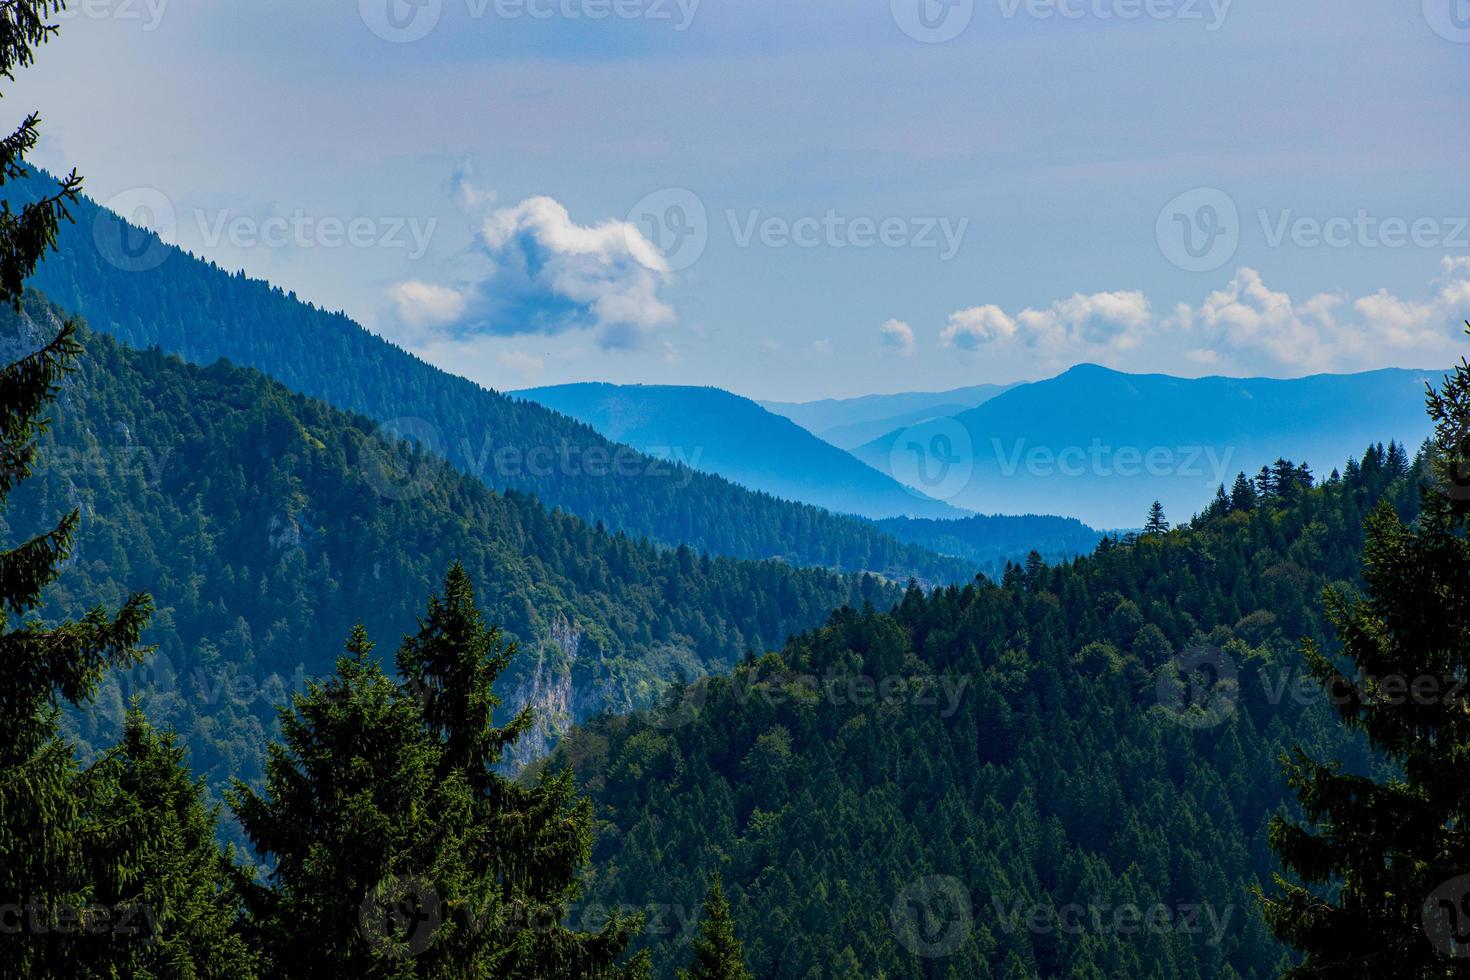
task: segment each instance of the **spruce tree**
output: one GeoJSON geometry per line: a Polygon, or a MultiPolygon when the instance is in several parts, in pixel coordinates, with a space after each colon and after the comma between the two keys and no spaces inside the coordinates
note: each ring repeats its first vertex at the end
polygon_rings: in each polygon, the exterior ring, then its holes
{"type": "Polygon", "coordinates": [[[1407,525],[1386,501],[1368,517],[1362,562],[1367,594],[1355,597],[1333,589],[1325,594],[1326,613],[1337,633],[1346,667],[1312,642],[1304,644],[1305,658],[1347,726],[1359,731],[1400,770],[1402,776],[1382,782],[1312,759],[1299,749],[1286,762],[1288,780],[1300,800],[1307,824],[1276,818],[1269,839],[1296,882],[1278,876],[1273,895],[1263,898],[1266,917],[1278,937],[1305,952],[1305,960],[1288,974],[1299,977],[1445,977],[1470,975],[1470,804],[1470,719],[1464,687],[1470,668],[1470,504],[1451,489],[1455,474],[1466,472],[1470,427],[1470,363],[1462,361],[1440,391],[1430,391],[1429,409],[1435,425],[1436,485],[1425,488],[1421,515],[1407,525]]]}
{"type": "Polygon", "coordinates": [[[699,937],[693,941],[693,960],[689,970],[678,972],[679,980],[750,980],[751,975],[745,966],[741,944],[735,933],[730,906],[723,893],[722,879],[717,873],[713,878],[702,908],[699,937]]]}
{"type": "Polygon", "coordinates": [[[352,633],[332,677],[310,684],[281,714],[282,744],[271,744],[263,796],[238,781],[230,801],[250,842],[273,866],[266,880],[243,882],[250,913],[250,940],[266,955],[266,974],[284,977],[420,977],[477,974],[469,968],[475,957],[465,947],[465,920],[444,916],[445,903],[452,902],[471,915],[487,900],[483,882],[473,882],[463,860],[470,823],[470,793],[462,777],[439,773],[440,749],[425,730],[418,704],[369,657],[373,645],[360,625],[352,633]]]}
{"type": "Polygon", "coordinates": [[[1143,531],[1144,535],[1160,535],[1170,530],[1170,525],[1165,516],[1164,510],[1160,501],[1155,500],[1151,506],[1143,531]]]}
{"type": "MultiPolygon", "coordinates": [[[[72,748],[58,736],[59,702],[78,705],[88,698],[105,666],[131,664],[141,655],[137,645],[150,608],[148,597],[134,594],[115,615],[96,608],[80,621],[46,625],[36,616],[43,590],[57,577],[80,519],[75,509],[45,532],[0,553],[0,897],[26,904],[27,914],[21,928],[0,933],[0,975],[38,977],[73,974],[74,947],[86,933],[77,930],[93,899],[83,856],[87,819],[72,748]]],[[[80,352],[74,323],[66,323],[46,342],[0,370],[0,507],[15,487],[34,472],[37,438],[46,425],[41,415],[80,352]]],[[[23,284],[45,251],[54,245],[58,225],[81,186],[74,173],[53,194],[16,211],[0,206],[0,300],[19,310],[23,284]]],[[[33,63],[35,50],[57,30],[47,19],[61,6],[41,0],[20,0],[0,5],[0,77],[13,80],[17,69],[33,63]]],[[[38,140],[38,117],[32,113],[10,134],[0,139],[0,185],[28,176],[22,158],[38,140]]]]}
{"type": "Polygon", "coordinates": [[[594,934],[564,927],[569,906],[580,894],[579,875],[591,856],[593,836],[591,802],[576,795],[571,772],[541,773],[532,786],[512,781],[501,774],[504,752],[532,724],[529,707],[499,728],[493,722],[500,701],[492,686],[516,654],[516,647],[503,641],[496,627],[488,626],[476,604],[473,583],[457,561],[446,574],[443,595],[433,597],[416,633],[404,639],[396,658],[406,685],[420,700],[426,726],[441,748],[439,771],[442,779],[464,779],[473,793],[473,846],[465,850],[471,868],[502,887],[495,907],[486,909],[483,919],[496,924],[496,933],[482,955],[494,965],[497,978],[643,976],[647,970],[647,956],[635,956],[624,968],[617,965],[641,921],[614,915],[594,934]]]}
{"type": "Polygon", "coordinates": [[[205,808],[202,781],[190,776],[174,734],[158,734],[135,709],[128,714],[121,743],[86,770],[82,783],[93,805],[85,856],[95,915],[107,917],[74,952],[76,971],[96,975],[211,978],[245,980],[255,975],[255,957],[236,930],[241,910],[229,859],[215,840],[217,808],[205,808]]]}

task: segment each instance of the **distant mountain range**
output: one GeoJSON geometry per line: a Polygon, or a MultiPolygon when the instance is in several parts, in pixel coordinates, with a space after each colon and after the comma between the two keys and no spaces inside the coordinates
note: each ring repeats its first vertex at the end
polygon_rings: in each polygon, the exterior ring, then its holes
{"type": "Polygon", "coordinates": [[[983,384],[938,392],[914,392],[872,395],[843,399],[829,399],[806,402],[760,402],[762,407],[790,419],[831,444],[844,449],[851,449],[902,427],[940,417],[951,416],[980,405],[1015,386],[983,384]]]}
{"type": "Polygon", "coordinates": [[[964,517],[963,511],[920,494],[812,434],[789,419],[770,412],[752,400],[712,387],[579,383],[529,389],[513,393],[587,424],[612,441],[629,445],[649,455],[681,463],[781,498],[813,504],[837,513],[852,513],[871,518],[904,517],[964,517]]]}
{"type": "MultiPolygon", "coordinates": [[[[70,208],[75,221],[61,225],[56,254],[48,255],[29,282],[63,308],[84,317],[91,327],[136,348],[158,347],[194,363],[209,365],[220,358],[261,371],[300,393],[376,420],[387,435],[414,439],[496,490],[533,494],[546,505],[659,544],[739,558],[764,559],[850,571],[870,570],[901,581],[913,575],[927,582],[968,581],[975,569],[897,540],[870,523],[746,489],[712,475],[655,460],[609,440],[581,422],[436,368],[343,315],[316,307],[264,281],[228,271],[179,249],[84,198],[70,208]]],[[[6,183],[2,197],[15,210],[55,188],[53,181],[38,170],[33,178],[6,183]]]]}
{"type": "Polygon", "coordinates": [[[1207,505],[1219,484],[1229,485],[1240,471],[1250,475],[1279,457],[1308,462],[1321,478],[1373,442],[1396,437],[1413,451],[1430,432],[1424,409],[1425,385],[1437,371],[1390,369],[1347,375],[1320,375],[1289,380],[1215,377],[1185,379],[1162,375],[1133,375],[1086,363],[1046,381],[1017,386],[973,409],[892,431],[856,448],[853,454],[904,483],[962,507],[989,513],[1061,513],[1105,529],[1141,526],[1150,502],[1158,498],[1175,521],[1189,518],[1207,505]]]}

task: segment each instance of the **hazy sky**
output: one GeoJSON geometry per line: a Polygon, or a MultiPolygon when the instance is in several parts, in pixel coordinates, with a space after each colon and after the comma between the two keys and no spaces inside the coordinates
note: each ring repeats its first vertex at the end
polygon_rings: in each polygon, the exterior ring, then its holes
{"type": "Polygon", "coordinates": [[[445,367],[502,389],[583,379],[717,385],[758,397],[797,399],[1044,377],[1081,360],[1137,371],[1284,375],[1385,366],[1438,367],[1470,347],[1455,326],[1470,310],[1470,4],[1463,0],[603,0],[259,0],[238,4],[146,0],[76,0],[59,37],[6,94],[7,113],[43,112],[43,165],[79,167],[93,196],[132,213],[144,204],[172,241],[349,314],[445,367]]]}

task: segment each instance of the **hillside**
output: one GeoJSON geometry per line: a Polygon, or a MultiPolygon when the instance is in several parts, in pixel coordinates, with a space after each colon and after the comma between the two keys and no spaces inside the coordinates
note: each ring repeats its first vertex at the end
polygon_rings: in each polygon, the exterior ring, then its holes
{"type": "Polygon", "coordinates": [[[937,392],[912,392],[799,402],[760,402],[766,409],[790,419],[833,445],[843,449],[851,449],[902,427],[935,418],[952,416],[978,406],[1015,386],[984,384],[937,392]]]}
{"type": "MultiPolygon", "coordinates": [[[[504,692],[508,704],[535,704],[538,730],[523,748],[534,752],[572,721],[645,703],[676,677],[726,670],[747,651],[772,648],[845,603],[889,603],[899,592],[869,577],[702,555],[689,548],[670,550],[594,527],[518,493],[499,494],[433,458],[408,454],[375,438],[373,422],[290,392],[257,372],[220,363],[203,369],[157,351],[136,352],[91,333],[79,372],[66,383],[42,445],[43,469],[14,495],[2,528],[9,541],[46,526],[73,506],[83,511],[76,549],[48,600],[48,616],[76,615],[137,589],[152,592],[158,608],[147,637],[160,653],[131,676],[111,680],[76,733],[86,746],[109,742],[133,693],[154,721],[182,733],[194,768],[217,787],[231,776],[256,779],[279,704],[309,678],[330,670],[348,630],[359,620],[387,644],[414,628],[423,601],[456,558],[475,576],[487,614],[522,646],[504,692]]],[[[0,341],[12,352],[52,332],[57,313],[32,292],[23,319],[7,313],[0,322],[0,341]]]]}
{"type": "Polygon", "coordinates": [[[916,544],[939,553],[970,561],[994,578],[999,578],[1007,561],[1021,561],[1034,550],[1050,563],[1093,552],[1103,534],[1073,518],[1031,515],[1014,516],[976,515],[958,520],[940,520],[897,518],[880,521],[879,526],[901,540],[916,544]]]}
{"type": "Polygon", "coordinates": [[[1054,378],[1015,388],[968,412],[888,434],[853,450],[858,457],[925,490],[954,504],[987,513],[1061,513],[1100,528],[1140,527],[1152,500],[1161,500],[1169,516],[1181,521],[1204,509],[1221,483],[1228,487],[1239,472],[1252,476],[1281,456],[1303,461],[1325,472],[1372,440],[1391,437],[1414,447],[1430,432],[1424,413],[1425,382],[1437,378],[1436,372],[1392,369],[1345,375],[1321,375],[1287,380],[1213,377],[1195,379],[1128,374],[1093,365],[1079,365],[1054,378]]]}
{"type": "Polygon", "coordinates": [[[814,504],[830,511],[879,518],[899,516],[959,517],[962,511],[920,495],[818,438],[789,419],[776,415],[750,400],[716,388],[588,383],[534,388],[513,393],[583,422],[614,442],[626,444],[652,456],[682,462],[698,470],[721,476],[736,484],[788,500],[814,504]]]}
{"type": "MultiPolygon", "coordinates": [[[[966,581],[973,570],[889,538],[870,524],[746,490],[720,478],[669,465],[617,446],[588,427],[537,405],[504,395],[438,369],[368,331],[342,314],[324,311],[262,281],[229,272],[172,247],[84,199],[73,210],[75,223],[62,225],[58,253],[47,257],[29,281],[63,308],[86,317],[91,327],[139,349],[155,346],[195,363],[209,364],[220,358],[262,371],[294,390],[382,422],[389,430],[425,440],[454,465],[497,489],[533,494],[546,503],[635,536],[739,558],[772,559],[849,571],[874,570],[902,580],[914,574],[925,581],[966,581]]],[[[16,206],[37,196],[44,176],[5,186],[5,199],[16,206]]]]}
{"type": "MultiPolygon", "coordinates": [[[[1215,507],[1195,525],[1160,536],[1107,542],[1078,562],[1013,571],[1003,583],[909,593],[892,612],[844,610],[782,650],[688,690],[669,714],[597,720],[561,744],[553,764],[573,768],[605,817],[590,902],[687,906],[698,901],[702,873],[721,871],[753,975],[774,978],[874,975],[896,978],[1149,977],[1275,977],[1289,958],[1265,926],[1253,891],[1278,866],[1265,837],[1269,817],[1295,803],[1279,773],[1279,757],[1294,743],[1360,772],[1382,772],[1356,739],[1348,739],[1315,681],[1302,686],[1298,638],[1325,634],[1318,590],[1329,582],[1356,582],[1364,514],[1381,498],[1407,516],[1417,512],[1418,488],[1402,454],[1375,447],[1323,487],[1290,480],[1215,507]]],[[[648,939],[662,977],[680,954],[677,929],[648,939]]]]}

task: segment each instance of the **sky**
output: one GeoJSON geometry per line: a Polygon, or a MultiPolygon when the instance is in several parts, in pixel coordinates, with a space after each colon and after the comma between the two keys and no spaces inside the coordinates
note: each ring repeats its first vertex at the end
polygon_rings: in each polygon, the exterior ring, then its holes
{"type": "Polygon", "coordinates": [[[1044,378],[1085,360],[1133,372],[1288,376],[1386,367],[1443,368],[1470,347],[1460,323],[1470,312],[1470,0],[553,0],[252,0],[246,5],[154,0],[73,0],[58,36],[6,91],[0,111],[42,113],[41,166],[82,171],[88,193],[194,252],[338,310],[439,365],[501,390],[574,381],[715,385],[757,398],[800,400],[1044,378]]]}

